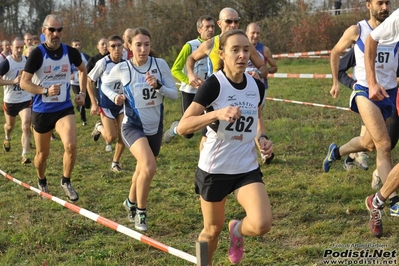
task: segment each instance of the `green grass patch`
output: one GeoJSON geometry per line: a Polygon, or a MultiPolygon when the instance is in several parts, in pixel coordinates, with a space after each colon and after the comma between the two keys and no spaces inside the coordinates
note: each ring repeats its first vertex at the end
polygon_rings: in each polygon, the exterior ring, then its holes
{"type": "MultiPolygon", "coordinates": [[[[245,241],[245,255],[241,265],[322,265],[324,250],[338,243],[375,243],[388,245],[388,249],[396,248],[399,241],[397,230],[398,218],[383,215],[384,235],[381,239],[372,237],[368,228],[369,215],[364,205],[365,197],[374,192],[370,187],[372,172],[375,167],[375,153],[369,153],[369,171],[355,169],[349,172],[343,169],[341,161],[336,162],[328,173],[323,172],[322,163],[329,145],[333,141],[341,145],[360,133],[360,117],[352,112],[280,102],[267,101],[263,112],[268,134],[274,142],[276,156],[272,164],[262,167],[265,183],[271,200],[273,215],[272,231],[261,237],[247,237],[245,241]]],[[[187,262],[98,224],[55,203],[39,197],[33,192],[3,178],[0,182],[0,265],[192,265],[187,262]]],[[[178,136],[169,144],[163,144],[158,161],[157,173],[152,183],[148,203],[149,231],[145,234],[167,245],[195,255],[195,242],[202,227],[202,217],[198,197],[194,192],[194,175],[199,154],[200,132],[190,140],[178,136]]],[[[73,183],[80,196],[77,205],[133,229],[134,225],[128,221],[122,202],[126,198],[135,166],[135,160],[126,149],[121,159],[122,173],[111,172],[112,154],[104,151],[105,143],[102,138],[94,143],[89,135],[98,117],[88,117],[88,126],[83,126],[77,118],[78,142],[78,158],[72,177],[73,183]]],[[[268,96],[270,97],[348,107],[350,90],[342,86],[338,100],[330,97],[331,79],[285,79],[271,78],[268,96]]],[[[37,186],[36,172],[33,165],[23,166],[20,162],[20,123],[18,119],[13,135],[11,152],[0,151],[0,169],[6,171],[14,177],[33,186],[37,186]]],[[[63,148],[60,141],[53,141],[46,174],[48,178],[50,193],[60,198],[66,199],[59,184],[62,171],[62,160],[63,148]]],[[[283,59],[278,61],[279,73],[330,73],[328,60],[283,59]]],[[[218,248],[215,254],[214,265],[230,265],[227,255],[228,243],[227,222],[231,219],[244,217],[245,213],[230,195],[226,207],[226,226],[221,234],[218,248]]],[[[180,101],[165,100],[165,129],[181,116],[180,101]]],[[[398,153],[395,149],[392,154],[393,162],[398,162],[398,153]]],[[[0,122],[4,124],[4,114],[0,112],[0,122]]]]}

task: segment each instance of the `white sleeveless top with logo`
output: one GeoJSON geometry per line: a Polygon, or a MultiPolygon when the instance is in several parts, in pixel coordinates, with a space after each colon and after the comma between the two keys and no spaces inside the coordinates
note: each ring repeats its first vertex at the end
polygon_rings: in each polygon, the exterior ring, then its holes
{"type": "MultiPolygon", "coordinates": [[[[88,73],[88,77],[93,81],[97,82],[98,92],[98,105],[103,108],[106,108],[116,110],[122,109],[118,106],[105,95],[102,90],[102,84],[109,74],[112,68],[119,63],[125,61],[123,58],[120,62],[113,62],[108,54],[101,59],[97,61],[93,69],[88,73]]],[[[116,82],[113,86],[113,90],[118,94],[123,92],[123,88],[120,82],[116,82]]]]}
{"type": "MultiPolygon", "coordinates": [[[[70,80],[71,85],[79,86],[79,72],[77,68],[73,63],[72,65],[73,79],[70,80]]],[[[81,58],[83,62],[83,63],[86,67],[88,62],[87,60],[83,53],[79,53],[81,54],[81,58]]]]}
{"type": "MultiPolygon", "coordinates": [[[[194,69],[194,73],[200,77],[205,81],[208,76],[208,56],[205,57],[195,62],[194,69]]],[[[194,94],[197,92],[197,89],[183,82],[181,82],[181,86],[180,86],[179,90],[187,93],[194,94]]],[[[196,50],[197,50],[200,44],[201,44],[201,40],[195,39],[188,42],[186,43],[190,45],[191,49],[191,54],[196,50]]],[[[186,67],[184,67],[183,71],[186,75],[187,73],[186,67]]]]}
{"type": "Polygon", "coordinates": [[[254,140],[257,134],[258,114],[258,106],[261,100],[258,87],[254,79],[245,72],[247,83],[245,88],[241,90],[234,88],[222,72],[222,70],[214,73],[220,84],[220,91],[218,96],[214,102],[209,106],[216,110],[221,109],[227,106],[239,106],[242,114],[240,118],[232,123],[225,121],[219,121],[217,132],[208,126],[207,137],[200,155],[198,166],[200,169],[208,173],[221,174],[234,174],[245,173],[257,169],[259,166],[257,159],[257,154],[254,140]]]}
{"type": "MultiPolygon", "coordinates": [[[[21,89],[20,85],[18,84],[14,84],[12,85],[4,85],[4,98],[3,98],[5,103],[19,103],[23,102],[30,101],[32,97],[32,94],[21,89]]],[[[9,63],[9,70],[3,77],[4,80],[13,80],[19,75],[21,75],[25,65],[26,61],[26,57],[22,55],[22,59],[21,62],[16,62],[10,55],[5,58],[7,59],[9,63]]]]}
{"type": "MultiPolygon", "coordinates": [[[[378,44],[377,49],[377,54],[375,62],[375,70],[376,74],[377,82],[381,85],[387,90],[397,88],[396,75],[398,64],[398,43],[393,43],[391,44],[378,44]]],[[[360,31],[359,37],[355,44],[354,49],[356,61],[356,65],[354,73],[357,79],[357,84],[358,84],[368,88],[368,84],[366,79],[366,75],[364,59],[364,55],[365,43],[366,39],[373,29],[370,26],[366,20],[362,20],[358,24],[360,31]]]]}

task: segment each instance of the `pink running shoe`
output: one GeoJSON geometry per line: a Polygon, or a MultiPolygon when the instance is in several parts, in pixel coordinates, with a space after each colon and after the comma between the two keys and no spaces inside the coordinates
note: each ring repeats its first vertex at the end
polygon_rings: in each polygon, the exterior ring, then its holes
{"type": "Polygon", "coordinates": [[[244,242],[243,238],[239,238],[234,235],[234,228],[239,221],[237,220],[231,220],[229,223],[230,242],[229,253],[229,258],[230,262],[234,264],[238,264],[241,260],[243,256],[244,252],[244,242]]]}

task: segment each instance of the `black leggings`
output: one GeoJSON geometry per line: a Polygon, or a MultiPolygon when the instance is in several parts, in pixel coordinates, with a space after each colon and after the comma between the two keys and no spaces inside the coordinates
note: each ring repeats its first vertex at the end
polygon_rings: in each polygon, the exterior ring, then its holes
{"type": "MultiPolygon", "coordinates": [[[[187,93],[183,91],[181,91],[182,95],[182,99],[181,97],[182,103],[182,114],[184,114],[184,113],[189,106],[192,102],[194,98],[195,94],[187,93]]],[[[192,138],[194,135],[193,133],[191,134],[184,135],[185,138],[188,139],[192,138]]]]}
{"type": "Polygon", "coordinates": [[[388,131],[391,141],[391,149],[394,149],[398,141],[399,137],[399,117],[396,109],[395,109],[393,114],[390,119],[390,121],[388,125],[388,131]]]}
{"type": "MultiPolygon", "coordinates": [[[[85,109],[90,109],[91,104],[90,99],[90,98],[87,92],[86,91],[85,104],[82,106],[77,106],[77,108],[79,111],[81,120],[84,122],[86,122],[86,114],[85,109]]],[[[80,90],[80,87],[76,85],[71,85],[71,87],[75,95],[79,94],[80,90]]]]}

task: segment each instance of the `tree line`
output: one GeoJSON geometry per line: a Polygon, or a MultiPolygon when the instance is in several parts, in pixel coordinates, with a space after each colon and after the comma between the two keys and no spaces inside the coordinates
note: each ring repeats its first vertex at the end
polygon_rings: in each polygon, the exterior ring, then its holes
{"type": "MultiPolygon", "coordinates": [[[[0,4],[0,39],[11,39],[16,36],[21,36],[27,32],[40,35],[41,25],[46,15],[52,13],[58,14],[64,21],[64,32],[63,41],[69,43],[74,38],[81,39],[83,46],[83,50],[92,55],[97,53],[95,46],[97,41],[101,37],[116,34],[122,35],[126,28],[145,27],[152,33],[152,47],[171,64],[174,60],[180,49],[186,41],[196,38],[198,34],[195,25],[197,18],[203,15],[210,15],[217,20],[219,11],[226,6],[236,9],[241,17],[240,28],[244,29],[251,22],[257,22],[261,28],[261,40],[275,53],[310,51],[331,49],[338,40],[346,28],[360,20],[368,17],[368,11],[365,6],[348,13],[342,13],[338,16],[324,12],[314,12],[313,6],[301,0],[294,1],[286,0],[222,0],[216,1],[200,0],[94,0],[90,2],[86,0],[75,0],[59,2],[52,0],[3,0],[0,4]]],[[[221,33],[217,27],[216,34],[221,33]]],[[[325,0],[331,4],[333,0],[325,0]]]]}

